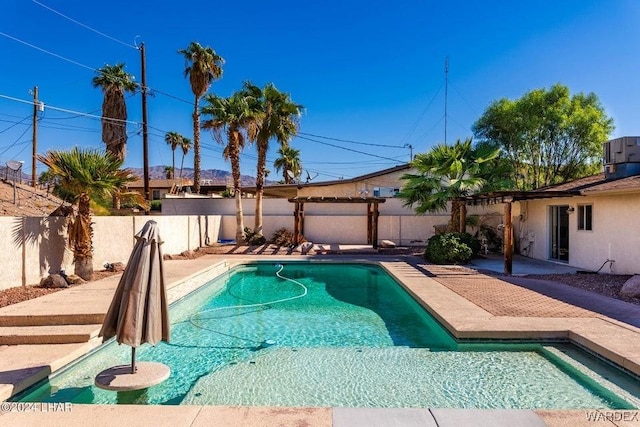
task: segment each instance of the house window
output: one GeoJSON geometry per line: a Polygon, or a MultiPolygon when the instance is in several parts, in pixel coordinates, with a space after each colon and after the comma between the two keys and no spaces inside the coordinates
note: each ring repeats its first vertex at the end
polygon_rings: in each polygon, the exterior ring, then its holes
{"type": "Polygon", "coordinates": [[[578,230],[586,230],[591,231],[592,227],[593,205],[579,205],[577,210],[578,214],[578,230]]]}
{"type": "Polygon", "coordinates": [[[161,198],[160,195],[160,190],[152,190],[152,200],[157,200],[161,198]]]}

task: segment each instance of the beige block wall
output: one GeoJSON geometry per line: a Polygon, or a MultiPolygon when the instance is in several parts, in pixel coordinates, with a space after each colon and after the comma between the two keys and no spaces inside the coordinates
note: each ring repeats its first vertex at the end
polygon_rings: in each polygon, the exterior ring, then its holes
{"type": "MultiPolygon", "coordinates": [[[[3,278],[0,282],[0,289],[23,285],[38,284],[42,278],[63,269],[69,274],[74,273],[72,252],[66,248],[66,222],[65,218],[49,217],[0,217],[0,242],[6,249],[0,252],[0,261],[5,268],[3,278]]],[[[163,246],[163,253],[176,254],[188,249],[197,249],[208,235],[211,241],[217,241],[220,230],[221,216],[196,216],[110,217],[93,217],[94,229],[94,240],[93,268],[97,270],[102,269],[105,262],[127,262],[134,245],[134,236],[148,220],[155,220],[158,224],[161,236],[165,242],[163,246]]]]}

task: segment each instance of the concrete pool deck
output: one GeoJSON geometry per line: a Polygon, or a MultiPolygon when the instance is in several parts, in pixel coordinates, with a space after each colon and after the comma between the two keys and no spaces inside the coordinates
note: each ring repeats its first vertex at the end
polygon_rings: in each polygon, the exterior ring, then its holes
{"type": "MultiPolygon", "coordinates": [[[[417,257],[359,255],[286,256],[286,260],[351,261],[377,261],[400,281],[455,337],[462,339],[560,339],[569,340],[605,357],[634,373],[640,374],[640,329],[596,312],[575,306],[464,267],[430,266],[417,257]]],[[[131,425],[175,425],[308,425],[312,426],[465,425],[552,425],[640,425],[640,414],[635,411],[466,410],[444,409],[202,407],[188,406],[127,406],[75,405],[69,408],[13,407],[14,411],[0,410],[0,425],[103,425],[124,424],[131,425]]],[[[17,336],[41,344],[0,345],[0,401],[5,400],[81,356],[101,343],[96,336],[120,276],[108,278],[0,309],[0,337],[17,336]]],[[[199,274],[218,274],[232,264],[262,260],[273,260],[275,256],[237,255],[208,255],[194,260],[166,261],[165,266],[170,300],[174,301],[198,284],[199,274]]]]}

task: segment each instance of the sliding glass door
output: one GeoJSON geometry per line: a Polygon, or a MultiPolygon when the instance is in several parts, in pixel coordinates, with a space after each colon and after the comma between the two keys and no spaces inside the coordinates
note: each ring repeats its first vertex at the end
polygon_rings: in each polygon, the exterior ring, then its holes
{"type": "Polygon", "coordinates": [[[549,258],[555,260],[567,262],[569,261],[569,220],[568,205],[560,205],[558,206],[550,206],[550,251],[549,258]]]}

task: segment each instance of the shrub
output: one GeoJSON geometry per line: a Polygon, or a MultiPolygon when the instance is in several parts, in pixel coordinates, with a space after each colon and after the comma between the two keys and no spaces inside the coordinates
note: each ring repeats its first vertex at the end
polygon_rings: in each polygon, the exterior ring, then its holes
{"type": "Polygon", "coordinates": [[[248,227],[245,227],[244,232],[246,242],[250,244],[251,245],[262,245],[266,243],[266,239],[263,235],[256,232],[248,227]]]}
{"type": "Polygon", "coordinates": [[[450,234],[452,234],[459,238],[459,240],[470,248],[474,256],[480,253],[481,247],[481,242],[475,237],[468,233],[463,233],[455,232],[450,234]]]}
{"type": "Polygon", "coordinates": [[[162,201],[163,200],[152,200],[150,203],[150,210],[155,211],[161,211],[162,201]]]}
{"type": "Polygon", "coordinates": [[[301,236],[297,242],[294,238],[294,232],[285,228],[279,228],[274,234],[272,238],[273,243],[279,246],[294,246],[302,243],[306,240],[301,236]]]}
{"type": "Polygon", "coordinates": [[[432,236],[428,241],[428,244],[424,254],[425,259],[436,264],[463,264],[468,262],[473,255],[472,249],[462,241],[462,235],[467,233],[446,233],[432,236]]]}

